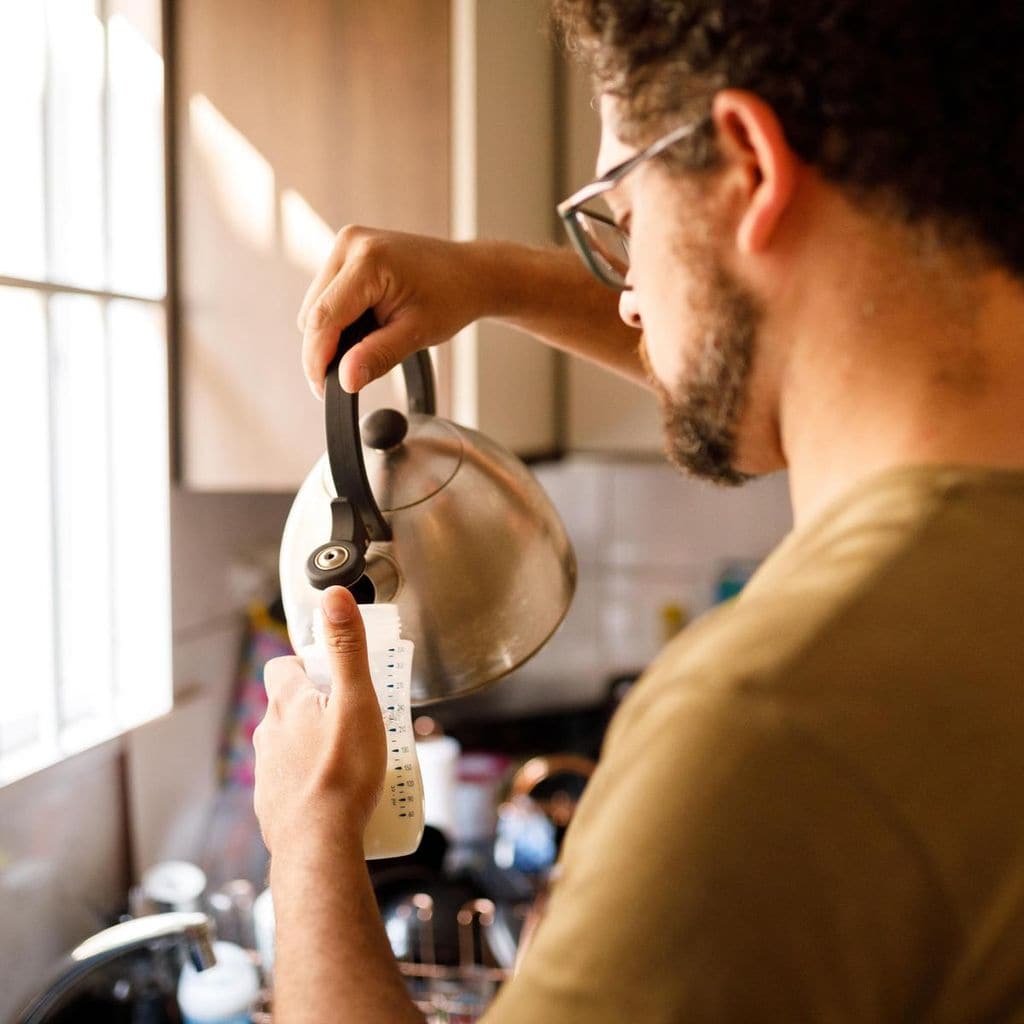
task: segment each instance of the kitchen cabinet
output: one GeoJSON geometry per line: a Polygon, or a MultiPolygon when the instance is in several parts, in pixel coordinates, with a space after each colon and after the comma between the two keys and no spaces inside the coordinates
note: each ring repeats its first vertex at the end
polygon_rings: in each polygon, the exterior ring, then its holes
{"type": "MultiPolygon", "coordinates": [[[[178,0],[173,4],[175,177],[179,439],[182,483],[198,490],[293,491],[323,448],[322,406],[310,397],[300,372],[295,313],[339,226],[355,223],[456,237],[491,236],[541,243],[552,239],[554,191],[554,57],[544,29],[544,0],[377,0],[373,5],[347,0],[310,0],[298,5],[245,0],[178,0]]],[[[441,410],[531,456],[556,447],[555,356],[540,345],[497,324],[478,324],[435,352],[441,410]]],[[[402,402],[398,376],[366,390],[362,409],[402,402]]]]}
{"type": "MultiPolygon", "coordinates": [[[[566,361],[564,396],[564,443],[572,451],[603,453],[611,455],[661,455],[663,448],[661,421],[658,405],[649,391],[580,359],[566,361]]],[[[569,195],[593,179],[600,136],[599,116],[593,104],[590,83],[579,69],[565,64],[559,76],[563,159],[560,163],[560,192],[562,197],[569,195]]]]}

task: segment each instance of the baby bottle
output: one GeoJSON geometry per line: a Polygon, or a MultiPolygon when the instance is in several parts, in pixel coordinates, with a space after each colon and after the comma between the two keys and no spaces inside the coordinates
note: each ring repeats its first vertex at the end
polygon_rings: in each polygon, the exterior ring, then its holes
{"type": "MultiPolygon", "coordinates": [[[[364,852],[367,860],[408,855],[417,849],[424,829],[423,789],[411,719],[410,686],[414,644],[401,638],[401,625],[397,605],[385,603],[359,606],[366,633],[371,678],[381,711],[387,744],[386,772],[381,796],[364,832],[364,852]]],[[[322,616],[319,611],[313,616],[312,629],[313,642],[297,650],[312,681],[326,692],[330,692],[331,680],[322,616]]]]}

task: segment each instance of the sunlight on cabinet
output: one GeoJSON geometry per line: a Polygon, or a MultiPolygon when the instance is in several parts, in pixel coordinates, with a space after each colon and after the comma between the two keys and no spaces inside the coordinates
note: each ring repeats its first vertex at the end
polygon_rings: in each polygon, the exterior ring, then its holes
{"type": "MultiPolygon", "coordinates": [[[[448,233],[449,91],[448,0],[383,0],[373,5],[316,0],[300,5],[261,5],[257,13],[246,0],[180,0],[174,5],[179,61],[176,96],[178,157],[182,476],[186,485],[199,490],[293,491],[324,446],[323,406],[309,395],[302,373],[296,315],[309,283],[330,251],[337,230],[349,222],[442,235],[448,233]]],[[[398,379],[376,383],[361,396],[361,410],[403,403],[398,379]]]]}

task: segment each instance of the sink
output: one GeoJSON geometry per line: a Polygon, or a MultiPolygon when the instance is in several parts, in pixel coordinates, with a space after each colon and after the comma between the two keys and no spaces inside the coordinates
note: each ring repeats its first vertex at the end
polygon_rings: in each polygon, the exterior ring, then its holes
{"type": "Polygon", "coordinates": [[[30,998],[9,1024],[87,1024],[94,1020],[100,1024],[181,1024],[173,991],[183,950],[201,971],[214,964],[210,919],[200,913],[166,913],[127,920],[85,940],[56,965],[42,991],[30,998]]]}

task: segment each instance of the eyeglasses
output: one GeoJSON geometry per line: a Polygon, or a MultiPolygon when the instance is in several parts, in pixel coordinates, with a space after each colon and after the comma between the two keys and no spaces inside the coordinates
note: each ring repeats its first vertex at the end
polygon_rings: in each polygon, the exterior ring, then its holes
{"type": "Polygon", "coordinates": [[[629,236],[627,231],[618,226],[603,195],[618,184],[627,174],[644,162],[658,155],[695,131],[697,126],[691,124],[676,128],[653,143],[645,149],[609,170],[603,176],[587,185],[558,205],[556,210],[563,221],[572,244],[591,273],[604,284],[617,291],[630,290],[626,280],[629,269],[629,236]]]}

